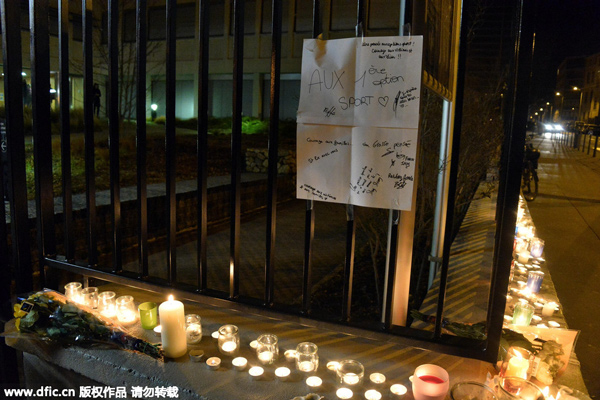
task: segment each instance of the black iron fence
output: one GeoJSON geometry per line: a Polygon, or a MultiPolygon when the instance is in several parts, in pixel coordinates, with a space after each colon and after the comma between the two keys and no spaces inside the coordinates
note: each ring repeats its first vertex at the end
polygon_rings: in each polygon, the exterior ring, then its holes
{"type": "MultiPolygon", "coordinates": [[[[107,1],[107,102],[110,193],[110,221],[103,224],[110,227],[110,262],[100,262],[98,231],[100,232],[97,203],[93,101],[94,91],[94,12],[91,0],[82,0],[80,9],[83,37],[82,58],[84,113],[85,195],[85,242],[83,252],[77,250],[79,241],[73,209],[70,115],[70,76],[69,21],[73,2],[58,0],[58,49],[50,49],[49,0],[29,0],[29,24],[33,126],[31,130],[35,178],[36,239],[32,241],[27,197],[25,139],[23,120],[21,5],[13,0],[1,0],[6,122],[6,158],[10,167],[7,180],[0,187],[0,197],[8,199],[9,227],[4,207],[0,213],[0,267],[3,305],[9,300],[10,294],[28,292],[36,287],[57,286],[56,270],[158,291],[169,288],[183,297],[234,308],[247,304],[263,309],[319,318],[311,307],[311,299],[315,294],[313,271],[316,220],[325,217],[317,216],[312,200],[305,203],[302,234],[296,239],[303,247],[300,297],[298,302],[281,306],[276,299],[277,252],[288,245],[277,241],[278,185],[279,118],[282,39],[282,1],[272,0],[271,51],[267,189],[265,207],[263,267],[261,271],[262,296],[249,297],[240,292],[240,282],[249,278],[240,255],[242,225],[242,112],[244,65],[244,0],[233,0],[232,63],[232,109],[230,153],[227,290],[216,289],[210,284],[207,256],[209,246],[209,180],[207,164],[211,151],[208,141],[210,1],[200,0],[197,5],[197,153],[196,248],[195,280],[180,277],[177,259],[178,240],[176,171],[178,160],[176,135],[177,23],[178,3],[174,0],[165,0],[165,50],[164,209],[149,209],[147,166],[149,162],[145,101],[138,101],[135,109],[137,244],[137,262],[134,269],[124,265],[121,171],[132,166],[123,165],[119,155],[122,126],[119,111],[119,1],[107,1]],[[57,52],[59,63],[58,79],[62,201],[59,236],[57,230],[53,189],[49,54],[57,52]],[[164,270],[157,276],[150,267],[149,220],[157,213],[165,213],[164,270]],[[39,258],[39,268],[34,268],[33,257],[39,258]]],[[[526,108],[518,99],[527,84],[525,75],[531,53],[531,33],[524,23],[515,57],[518,62],[511,84],[509,125],[506,129],[498,207],[498,226],[488,312],[488,340],[479,341],[442,334],[450,246],[450,241],[444,244],[438,305],[433,331],[426,331],[393,325],[391,314],[395,265],[398,257],[399,211],[390,212],[387,234],[388,251],[385,258],[386,286],[376,313],[381,314],[368,329],[430,342],[430,347],[467,356],[494,360],[499,343],[512,245],[524,135],[517,134],[527,118],[518,111],[526,108]]],[[[339,314],[328,319],[344,327],[362,326],[361,321],[352,318],[357,232],[355,215],[361,212],[348,204],[343,242],[344,260],[336,274],[342,287],[339,314]]],[[[148,0],[137,0],[135,7],[135,82],[137,99],[145,99],[147,88],[148,0]]],[[[455,100],[453,153],[459,153],[462,94],[466,49],[465,15],[463,14],[455,100]]],[[[446,232],[452,231],[457,164],[451,163],[446,232]]],[[[313,1],[313,37],[319,36],[322,23],[320,0],[313,1]]],[[[364,25],[366,1],[358,0],[357,5],[357,35],[364,25]]],[[[517,26],[528,16],[528,10],[519,3],[515,15],[517,26]]],[[[419,6],[404,9],[406,21],[419,10],[419,6]]]]}

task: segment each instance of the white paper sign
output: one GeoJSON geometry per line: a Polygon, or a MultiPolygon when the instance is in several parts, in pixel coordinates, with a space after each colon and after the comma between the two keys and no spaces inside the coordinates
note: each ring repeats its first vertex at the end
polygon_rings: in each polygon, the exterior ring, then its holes
{"type": "Polygon", "coordinates": [[[304,40],[300,102],[298,111],[297,148],[298,171],[297,198],[343,203],[380,208],[411,210],[418,129],[421,74],[422,37],[378,37],[331,40],[304,40]]]}
{"type": "Polygon", "coordinates": [[[308,39],[304,41],[302,66],[301,89],[298,113],[298,123],[304,123],[353,126],[369,126],[399,128],[417,128],[419,116],[419,101],[421,77],[422,41],[421,35],[411,37],[382,37],[329,40],[308,39]]]}

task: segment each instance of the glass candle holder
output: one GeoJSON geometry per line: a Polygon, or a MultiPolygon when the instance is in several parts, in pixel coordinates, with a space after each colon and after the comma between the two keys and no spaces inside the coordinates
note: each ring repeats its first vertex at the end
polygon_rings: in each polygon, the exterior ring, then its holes
{"type": "Polygon", "coordinates": [[[218,347],[220,352],[225,355],[235,355],[239,350],[240,344],[240,340],[237,326],[228,324],[220,327],[218,331],[219,334],[218,339],[218,347]]]}
{"type": "Polygon", "coordinates": [[[80,303],[82,299],[81,297],[82,291],[82,284],[79,282],[71,282],[67,284],[66,284],[64,288],[65,288],[65,296],[68,300],[76,303],[80,303]]]}
{"type": "Polygon", "coordinates": [[[500,368],[499,375],[501,377],[506,377],[511,376],[526,379],[530,378],[530,364],[531,352],[521,347],[513,346],[509,348],[500,368]]]}
{"type": "Polygon", "coordinates": [[[312,372],[317,370],[319,365],[318,348],[316,344],[309,342],[303,342],[298,344],[296,350],[297,354],[296,361],[296,366],[297,370],[304,372],[312,372]]]}
{"type": "Polygon", "coordinates": [[[542,239],[538,238],[532,238],[530,242],[530,252],[531,256],[537,258],[542,256],[545,242],[542,239]]]}
{"type": "Polygon", "coordinates": [[[105,291],[98,294],[98,310],[100,314],[107,318],[112,318],[116,316],[116,293],[112,291],[105,291]]]}
{"type": "Polygon", "coordinates": [[[202,334],[201,317],[196,314],[188,314],[185,316],[186,330],[186,340],[188,344],[195,344],[199,343],[202,339],[202,334]]]}
{"type": "Polygon", "coordinates": [[[148,329],[146,330],[154,329],[158,324],[158,316],[157,309],[158,307],[156,303],[152,302],[143,302],[138,307],[141,325],[143,329],[148,329]]]}
{"type": "Polygon", "coordinates": [[[94,309],[98,308],[98,288],[96,287],[89,287],[82,289],[81,295],[82,297],[82,304],[90,308],[94,309]]]}
{"type": "Polygon", "coordinates": [[[270,334],[263,334],[258,337],[257,342],[257,346],[256,350],[257,356],[259,360],[262,364],[268,365],[272,364],[277,360],[279,353],[278,343],[278,339],[276,335],[270,334]]]}
{"type": "Polygon", "coordinates": [[[515,306],[513,315],[512,324],[519,326],[529,326],[534,312],[534,307],[528,303],[518,302],[515,306]]]}
{"type": "Polygon", "coordinates": [[[137,311],[134,302],[133,296],[125,295],[126,296],[121,296],[116,299],[116,313],[118,321],[124,324],[129,324],[134,323],[137,319],[137,311]]]}
{"type": "Polygon", "coordinates": [[[533,383],[525,379],[516,377],[505,377],[500,380],[498,392],[500,400],[516,400],[520,399],[525,400],[544,400],[545,397],[541,389],[533,383]]]}
{"type": "Polygon", "coordinates": [[[534,271],[529,271],[528,275],[527,284],[527,289],[528,289],[533,293],[537,293],[540,291],[544,276],[544,272],[537,270],[532,270],[534,271]]]}
{"type": "Polygon", "coordinates": [[[350,385],[355,385],[360,384],[364,376],[364,369],[363,365],[359,362],[354,360],[341,360],[336,372],[338,380],[341,384],[350,385]]]}
{"type": "Polygon", "coordinates": [[[497,400],[496,394],[494,390],[485,384],[473,381],[464,381],[456,383],[451,389],[450,392],[450,398],[453,400],[470,400],[474,399],[483,400],[497,400]]]}
{"type": "Polygon", "coordinates": [[[449,373],[443,368],[433,364],[425,364],[416,368],[413,376],[412,383],[413,395],[415,400],[444,400],[447,394],[449,387],[449,373]]]}

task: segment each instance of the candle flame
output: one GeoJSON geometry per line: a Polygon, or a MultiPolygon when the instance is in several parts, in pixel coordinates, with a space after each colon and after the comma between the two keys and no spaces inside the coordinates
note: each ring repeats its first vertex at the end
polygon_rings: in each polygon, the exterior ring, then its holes
{"type": "Polygon", "coordinates": [[[514,350],[515,355],[519,358],[524,358],[522,354],[517,350],[514,350]]]}
{"type": "Polygon", "coordinates": [[[169,295],[168,297],[168,301],[173,301],[174,300],[174,296],[173,295],[169,295]]]}

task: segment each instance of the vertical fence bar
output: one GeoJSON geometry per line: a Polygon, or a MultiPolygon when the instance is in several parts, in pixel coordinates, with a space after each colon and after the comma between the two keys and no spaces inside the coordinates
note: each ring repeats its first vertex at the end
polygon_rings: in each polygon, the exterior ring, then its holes
{"type": "Polygon", "coordinates": [[[231,145],[232,167],[231,177],[230,242],[230,291],[229,296],[233,298],[237,297],[239,293],[239,249],[240,227],[241,207],[240,202],[241,158],[241,130],[243,83],[243,52],[244,30],[244,0],[234,0],[234,28],[233,57],[233,112],[231,145]]]}
{"type": "Polygon", "coordinates": [[[208,77],[209,67],[209,27],[210,23],[209,4],[209,0],[200,0],[199,7],[199,30],[198,53],[199,57],[198,74],[198,90],[197,94],[198,100],[198,124],[197,128],[198,132],[197,152],[198,162],[198,224],[198,246],[197,250],[198,254],[198,290],[203,291],[207,289],[207,251],[206,247],[208,234],[207,229],[208,220],[207,218],[208,208],[207,179],[208,174],[207,167],[208,143],[208,103],[209,81],[208,77]]]}
{"type": "MultiPolygon", "coordinates": [[[[40,254],[40,260],[47,255],[54,255],[56,250],[54,226],[54,210],[52,164],[52,142],[50,126],[50,72],[49,49],[48,14],[48,0],[29,0],[30,42],[32,102],[33,126],[32,124],[36,201],[36,219],[38,243],[40,254]]],[[[40,279],[44,280],[44,263],[40,261],[40,279]]]]}
{"type": "Polygon", "coordinates": [[[489,362],[495,363],[500,343],[506,302],[506,289],[508,285],[514,235],[521,180],[522,163],[524,151],[526,124],[528,111],[528,90],[530,83],[534,30],[535,2],[520,0],[516,2],[515,44],[514,63],[511,69],[513,73],[513,77],[509,83],[507,113],[504,140],[501,161],[497,208],[496,244],[494,250],[494,259],[488,306],[487,334],[488,340],[485,356],[489,362]]]}
{"type": "Polygon", "coordinates": [[[94,97],[93,88],[94,79],[93,70],[93,47],[92,28],[93,30],[92,0],[82,0],[83,38],[84,112],[84,143],[86,190],[87,226],[88,262],[89,266],[95,266],[98,262],[97,240],[96,203],[95,167],[94,140],[93,95],[94,97]]]}
{"type": "Polygon", "coordinates": [[[176,283],[176,161],[176,131],[175,127],[176,85],[176,0],[167,0],[166,5],[166,138],[165,142],[166,160],[166,187],[167,191],[166,195],[167,219],[167,261],[168,279],[171,284],[176,283]]]}
{"type": "Polygon", "coordinates": [[[454,223],[455,205],[456,185],[458,173],[458,162],[460,155],[460,145],[462,118],[466,68],[468,29],[470,23],[468,12],[463,11],[461,20],[457,67],[456,81],[455,108],[453,133],[451,148],[452,161],[450,162],[448,192],[446,210],[446,218],[443,235],[446,239],[444,241],[442,253],[442,261],[440,269],[440,280],[434,332],[434,338],[438,339],[441,335],[442,324],[444,309],[447,284],[450,250],[452,243],[452,232],[454,223]]]}
{"type": "Polygon", "coordinates": [[[108,32],[109,72],[108,78],[109,80],[109,89],[108,93],[109,97],[108,106],[109,130],[109,155],[111,211],[112,211],[112,240],[113,250],[112,254],[113,272],[118,273],[122,271],[122,240],[121,217],[120,183],[119,178],[119,103],[118,86],[119,82],[118,55],[118,40],[119,6],[117,0],[109,0],[108,7],[108,32]]]}
{"type": "Polygon", "coordinates": [[[596,152],[598,141],[598,136],[600,136],[600,135],[595,135],[595,139],[593,153],[593,157],[596,157],[596,152]]]}
{"type": "Polygon", "coordinates": [[[64,248],[65,256],[67,260],[72,260],[74,257],[75,246],[73,222],[72,191],[71,156],[70,121],[70,95],[69,72],[69,0],[60,0],[58,4],[59,10],[59,80],[58,94],[60,114],[59,115],[61,144],[61,175],[62,183],[64,248]]]}
{"type": "MultiPolygon", "coordinates": [[[[314,204],[313,200],[306,200],[305,223],[304,252],[303,274],[302,297],[302,308],[301,312],[304,314],[308,314],[310,307],[311,284],[312,284],[311,274],[312,266],[311,264],[314,234],[315,221],[314,214],[314,204]]],[[[313,0],[313,18],[312,37],[317,38],[321,32],[321,26],[320,21],[321,17],[320,6],[320,0],[313,0]]]]}
{"type": "Polygon", "coordinates": [[[385,294],[383,301],[382,319],[383,327],[384,329],[388,330],[392,328],[392,317],[393,301],[394,283],[398,251],[398,235],[400,216],[400,211],[396,210],[390,210],[390,216],[391,220],[388,227],[389,233],[389,241],[388,245],[389,251],[389,257],[387,266],[386,287],[384,292],[385,294]]]}
{"type": "Polygon", "coordinates": [[[11,216],[12,261],[15,277],[15,292],[20,293],[30,291],[33,287],[28,218],[28,208],[26,179],[23,113],[23,86],[21,51],[20,4],[12,0],[0,0],[2,24],[2,42],[4,81],[5,104],[9,173],[8,192],[11,216]]]}
{"type": "MultiPolygon", "coordinates": [[[[354,263],[355,243],[356,230],[354,216],[354,206],[349,203],[346,207],[347,224],[346,227],[346,250],[344,272],[343,296],[342,311],[342,320],[347,321],[350,319],[351,315],[352,291],[353,287],[354,263]]],[[[356,35],[357,37],[364,36],[364,30],[365,0],[357,0],[357,14],[356,35]]]]}
{"type": "Polygon", "coordinates": [[[140,278],[144,278],[148,276],[148,220],[147,197],[147,167],[146,163],[147,157],[146,112],[146,84],[147,62],[146,58],[147,50],[147,0],[137,0],[136,7],[136,65],[137,69],[136,84],[136,144],[137,188],[138,240],[138,274],[140,278]]]}
{"type": "Polygon", "coordinates": [[[281,67],[281,52],[282,8],[281,1],[272,0],[272,39],[271,62],[270,109],[269,149],[268,174],[267,222],[266,239],[265,290],[265,296],[264,300],[266,305],[272,305],[274,294],[274,274],[276,230],[277,186],[277,177],[279,124],[280,77],[281,67]]]}

